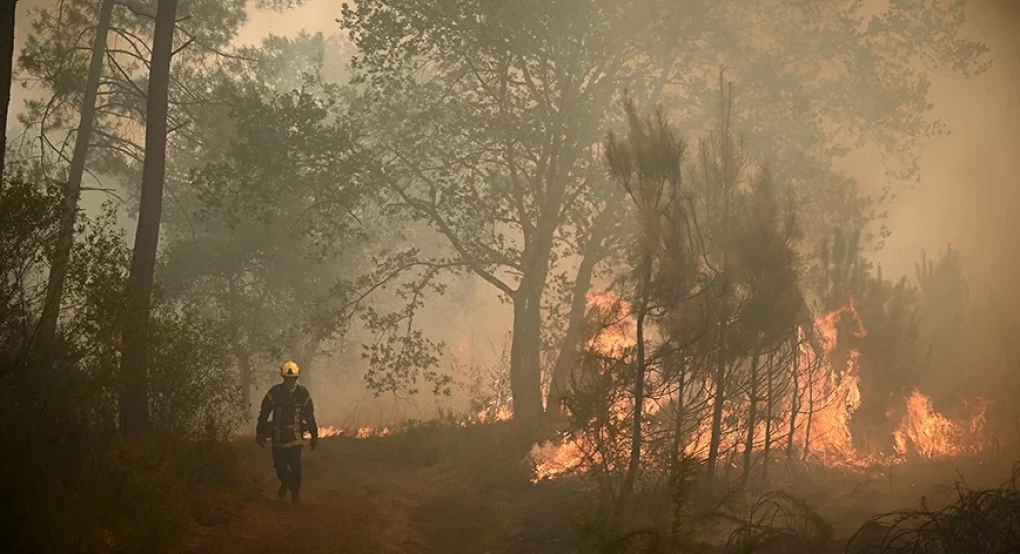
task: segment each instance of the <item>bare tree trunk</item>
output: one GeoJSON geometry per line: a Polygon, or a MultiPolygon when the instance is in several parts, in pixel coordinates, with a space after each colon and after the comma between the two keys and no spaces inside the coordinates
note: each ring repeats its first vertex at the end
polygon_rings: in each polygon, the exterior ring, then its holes
{"type": "Polygon", "coordinates": [[[642,271],[640,297],[635,316],[636,320],[636,360],[634,394],[634,410],[629,465],[620,492],[614,512],[614,522],[619,522],[625,512],[640,469],[642,438],[644,387],[646,369],[644,329],[647,311],[649,291],[651,283],[652,263],[650,259],[646,258],[642,265],[642,271]]]}
{"type": "Polygon", "coordinates": [[[748,396],[749,401],[747,431],[743,456],[743,472],[741,478],[742,485],[746,487],[750,479],[751,468],[753,460],[753,448],[755,436],[756,423],[758,418],[757,411],[757,405],[759,401],[758,394],[759,369],[760,355],[757,348],[756,348],[752,358],[748,396]]]}
{"type": "Polygon", "coordinates": [[[684,506],[687,501],[686,494],[682,481],[684,477],[682,465],[684,459],[683,448],[686,376],[686,362],[684,353],[680,352],[677,356],[678,373],[677,378],[678,384],[677,411],[674,423],[674,434],[670,452],[670,464],[668,472],[670,500],[669,504],[670,514],[670,534],[674,540],[679,540],[687,527],[684,517],[684,506]]]}
{"type": "Polygon", "coordinates": [[[229,278],[229,302],[230,316],[234,323],[232,335],[232,343],[233,351],[240,375],[240,385],[244,409],[244,417],[246,421],[252,416],[251,395],[252,381],[251,356],[243,337],[242,328],[242,318],[239,307],[240,300],[235,278],[229,278]]]}
{"type": "Polygon", "coordinates": [[[787,439],[786,460],[788,464],[793,461],[794,453],[796,421],[798,413],[800,409],[800,394],[798,365],[799,359],[799,340],[795,333],[791,342],[793,349],[791,366],[792,368],[792,380],[793,388],[792,392],[789,430],[787,439]]]}
{"type": "MultiPolygon", "coordinates": [[[[727,95],[727,89],[724,84],[723,71],[720,70],[719,80],[721,160],[721,183],[723,202],[723,222],[722,261],[723,283],[722,296],[719,300],[725,307],[726,297],[732,289],[729,283],[730,253],[730,223],[731,191],[734,185],[737,169],[734,164],[730,130],[732,107],[732,82],[727,95]]],[[[718,358],[713,409],[712,432],[709,456],[707,461],[705,478],[707,489],[710,493],[714,485],[715,476],[721,439],[723,407],[725,396],[727,359],[726,355],[727,315],[723,309],[719,327],[718,358]]]]}
{"type": "Polygon", "coordinates": [[[804,448],[802,457],[806,460],[809,454],[810,450],[811,434],[812,430],[813,416],[815,409],[814,394],[815,364],[812,363],[808,375],[807,391],[808,393],[808,406],[806,426],[805,431],[804,448]]]}
{"type": "Polygon", "coordinates": [[[705,481],[706,487],[709,491],[713,488],[721,441],[723,410],[725,398],[726,366],[724,350],[720,340],[716,372],[714,378],[713,408],[709,455],[706,462],[705,481]]]}
{"type": "Polygon", "coordinates": [[[17,0],[6,0],[0,12],[0,184],[4,177],[6,146],[6,131],[12,84],[15,28],[15,21],[17,0]]]}
{"type": "Polygon", "coordinates": [[[39,344],[44,356],[48,357],[55,337],[64,285],[74,238],[74,225],[79,203],[82,182],[93,124],[96,101],[113,6],[113,0],[104,0],[101,5],[92,48],[92,56],[82,104],[75,145],[70,166],[55,248],[52,258],[45,300],[39,324],[39,344]]]}
{"type": "Polygon", "coordinates": [[[604,226],[597,226],[587,246],[576,275],[567,327],[553,373],[547,409],[550,413],[558,413],[562,408],[562,401],[568,391],[571,373],[576,364],[580,340],[583,333],[584,320],[587,306],[587,295],[590,289],[595,266],[601,260],[604,235],[600,230],[604,226]]]}
{"type": "Polygon", "coordinates": [[[514,299],[513,335],[511,345],[510,381],[513,400],[514,419],[527,423],[532,423],[538,420],[543,412],[541,396],[540,343],[541,320],[540,305],[541,293],[534,290],[532,286],[527,286],[523,283],[514,299]]]}
{"type": "Polygon", "coordinates": [[[766,365],[767,369],[766,379],[766,392],[767,396],[765,420],[765,433],[763,451],[763,482],[767,484],[769,480],[769,473],[772,441],[774,404],[774,373],[775,367],[774,352],[769,354],[766,365]]]}
{"type": "Polygon", "coordinates": [[[252,384],[252,374],[251,359],[250,355],[239,339],[235,339],[234,351],[240,374],[240,384],[245,413],[244,411],[244,416],[246,420],[252,416],[251,396],[252,384]]]}
{"type": "Polygon", "coordinates": [[[145,157],[143,168],[140,208],[127,290],[127,306],[124,323],[121,358],[122,387],[120,394],[120,422],[122,435],[136,438],[149,430],[147,378],[148,353],[147,334],[159,236],[167,146],[168,91],[177,5],[177,0],[160,0],[157,8],[147,97],[146,120],[145,157]]]}

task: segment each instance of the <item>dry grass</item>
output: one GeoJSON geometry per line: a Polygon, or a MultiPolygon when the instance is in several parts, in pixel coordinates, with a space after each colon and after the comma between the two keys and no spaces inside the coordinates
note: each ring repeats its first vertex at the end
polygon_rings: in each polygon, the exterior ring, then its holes
{"type": "Polygon", "coordinates": [[[846,551],[850,554],[961,554],[971,553],[994,554],[1013,554],[1020,551],[1020,465],[1018,462],[1010,480],[995,489],[972,489],[962,482],[957,483],[956,501],[942,508],[932,508],[923,500],[920,508],[893,512],[875,516],[851,539],[846,551]]]}

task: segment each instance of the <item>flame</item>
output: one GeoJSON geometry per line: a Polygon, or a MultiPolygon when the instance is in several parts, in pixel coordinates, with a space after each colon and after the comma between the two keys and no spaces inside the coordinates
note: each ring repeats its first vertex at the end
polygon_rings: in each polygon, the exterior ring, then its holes
{"type": "Polygon", "coordinates": [[[612,292],[589,292],[587,296],[587,306],[590,311],[594,311],[601,319],[602,324],[594,336],[590,338],[587,345],[589,349],[606,356],[617,356],[636,345],[636,322],[631,314],[631,305],[612,292]]]}
{"type": "Polygon", "coordinates": [[[318,427],[318,438],[329,438],[344,435],[344,430],[335,426],[329,425],[330,426],[318,427]]]}
{"type": "Polygon", "coordinates": [[[472,420],[464,421],[465,425],[469,423],[476,423],[499,422],[508,421],[513,418],[513,410],[511,406],[504,404],[484,409],[477,412],[472,420]]]}
{"type": "Polygon", "coordinates": [[[531,450],[529,456],[535,463],[534,473],[532,479],[533,483],[547,479],[552,479],[580,469],[584,464],[586,457],[583,447],[584,443],[566,436],[561,444],[555,444],[551,441],[534,445],[531,450]]]}
{"type": "MultiPolygon", "coordinates": [[[[854,445],[850,422],[862,402],[859,369],[860,351],[851,347],[842,363],[836,363],[833,355],[839,345],[839,324],[847,317],[855,323],[852,336],[865,339],[868,332],[853,300],[848,305],[817,317],[814,323],[815,336],[821,339],[814,347],[807,341],[808,329],[799,329],[800,347],[790,371],[795,372],[801,380],[796,400],[789,395],[778,403],[779,413],[774,414],[773,437],[790,437],[791,411],[797,406],[796,428],[792,430],[794,442],[808,459],[826,466],[853,469],[905,463],[910,457],[948,457],[980,452],[988,401],[980,400],[971,401],[971,418],[960,422],[952,421],[934,410],[929,398],[916,390],[905,399],[905,414],[894,435],[895,453],[871,454],[858,451],[854,445]]],[[[624,460],[630,447],[629,437],[611,439],[598,430],[584,430],[576,435],[566,435],[558,443],[550,442],[534,446],[529,456],[534,468],[533,482],[589,470],[599,465],[612,465],[613,460],[624,460]]],[[[588,305],[604,317],[616,317],[589,341],[589,348],[603,355],[618,356],[636,344],[634,324],[629,305],[611,292],[588,294],[588,305]]],[[[744,398],[725,402],[723,409],[724,428],[720,438],[720,452],[741,452],[745,449],[748,400],[744,398]]],[[[703,460],[708,458],[712,427],[711,401],[705,403],[705,413],[698,414],[683,450],[686,455],[703,460]]],[[[616,424],[631,416],[633,400],[623,399],[609,408],[609,418],[616,424]]],[[[668,397],[654,400],[646,399],[644,408],[650,419],[673,399],[668,397]]],[[[704,378],[702,394],[710,397],[715,387],[710,378],[704,378]]],[[[756,421],[755,437],[764,436],[765,420],[756,421]]],[[[756,438],[752,445],[753,451],[763,451],[764,443],[756,438]]],[[[782,448],[776,438],[774,449],[782,448]]]]}
{"type": "MultiPolygon", "coordinates": [[[[363,439],[371,437],[384,437],[389,435],[393,432],[389,426],[378,428],[370,426],[361,426],[352,432],[340,427],[331,425],[317,427],[317,433],[319,438],[329,438],[341,436],[353,436],[358,439],[363,439]]],[[[304,432],[304,438],[310,438],[310,433],[304,432]]]]}
{"type": "Polygon", "coordinates": [[[977,453],[981,450],[980,438],[985,424],[986,412],[990,402],[980,399],[971,403],[972,417],[966,422],[952,421],[936,411],[930,398],[916,389],[906,398],[906,413],[900,425],[894,433],[896,451],[902,456],[916,456],[930,459],[934,458],[951,457],[977,453]]]}

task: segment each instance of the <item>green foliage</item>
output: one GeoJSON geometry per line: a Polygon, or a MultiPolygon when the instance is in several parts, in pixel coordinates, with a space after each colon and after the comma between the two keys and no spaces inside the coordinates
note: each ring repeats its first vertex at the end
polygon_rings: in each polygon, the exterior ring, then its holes
{"type": "MultiPolygon", "coordinates": [[[[172,234],[160,274],[167,284],[169,294],[216,321],[229,333],[223,339],[232,346],[232,355],[241,366],[273,356],[293,356],[298,344],[318,344],[346,331],[353,313],[349,297],[353,291],[347,277],[361,269],[361,263],[347,261],[358,254],[366,233],[358,218],[366,191],[353,174],[352,136],[348,125],[336,116],[336,100],[317,99],[304,89],[279,94],[262,85],[238,90],[230,118],[233,136],[219,157],[191,175],[188,191],[193,196],[197,214],[189,229],[172,234]]],[[[311,367],[312,359],[304,359],[302,364],[311,367]]]]}
{"type": "MultiPolygon", "coordinates": [[[[48,172],[59,174],[70,159],[74,141],[69,139],[75,131],[91,53],[92,29],[102,0],[58,1],[54,6],[34,12],[32,27],[18,61],[27,80],[49,95],[30,98],[20,119],[26,130],[21,143],[14,145],[20,154],[35,161],[48,172]]],[[[125,183],[139,183],[143,148],[137,140],[145,120],[145,93],[154,24],[154,4],[147,2],[126,2],[115,4],[92,136],[89,168],[122,178],[125,183]]],[[[207,85],[217,66],[211,62],[232,41],[245,18],[245,0],[187,0],[180,3],[174,43],[174,75],[170,85],[169,127],[179,129],[168,137],[171,160],[189,159],[198,147],[200,137],[186,129],[195,122],[210,119],[210,101],[218,89],[207,85]]],[[[169,183],[174,182],[172,169],[169,183]]]]}
{"type": "Polygon", "coordinates": [[[2,532],[9,545],[26,552],[111,552],[166,551],[181,538],[200,496],[216,490],[239,496],[246,485],[229,476],[236,471],[236,462],[215,444],[229,434],[237,413],[237,390],[225,358],[221,330],[163,297],[157,299],[153,313],[149,375],[151,409],[155,416],[152,443],[123,445],[111,439],[115,434],[119,325],[129,254],[122,232],[116,229],[116,213],[110,205],[94,220],[80,216],[65,298],[65,313],[52,372],[37,365],[29,343],[42,299],[42,277],[60,195],[15,178],[0,189],[0,270],[3,280],[5,322],[0,339],[0,432],[12,447],[3,461],[0,476],[5,512],[18,515],[3,522],[2,532]]]}
{"type": "MultiPolygon", "coordinates": [[[[8,170],[8,180],[0,184],[0,211],[3,215],[0,236],[0,319],[4,322],[0,327],[0,365],[5,370],[11,370],[23,354],[19,348],[32,334],[32,307],[34,302],[39,301],[43,292],[38,284],[39,270],[44,263],[51,248],[49,239],[56,230],[58,214],[55,208],[59,199],[57,186],[39,187],[8,170]]],[[[0,374],[0,379],[9,379],[13,377],[5,372],[0,374]]]]}

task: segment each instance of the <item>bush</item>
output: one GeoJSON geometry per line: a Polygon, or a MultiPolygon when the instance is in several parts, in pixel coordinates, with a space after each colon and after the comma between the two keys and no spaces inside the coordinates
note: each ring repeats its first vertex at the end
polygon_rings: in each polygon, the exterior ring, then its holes
{"type": "Polygon", "coordinates": [[[152,433],[145,441],[127,444],[117,440],[117,403],[121,308],[130,255],[124,236],[116,227],[116,213],[109,204],[100,217],[90,220],[80,216],[63,303],[65,308],[57,341],[45,357],[31,343],[45,291],[47,263],[60,196],[55,186],[41,187],[16,178],[0,187],[0,364],[0,432],[7,448],[0,464],[0,507],[7,516],[0,523],[5,548],[28,553],[158,552],[171,550],[193,521],[208,524],[225,520],[251,489],[238,470],[238,461],[223,440],[232,434],[238,416],[239,394],[222,331],[170,299],[155,295],[150,328],[149,390],[152,433]]]}
{"type": "Polygon", "coordinates": [[[957,484],[957,500],[942,509],[933,509],[924,501],[919,509],[894,512],[877,516],[868,521],[849,542],[846,551],[850,554],[962,554],[970,553],[1003,554],[1020,552],[1020,463],[1018,463],[1010,480],[998,488],[989,490],[974,490],[961,483],[957,484]]]}

